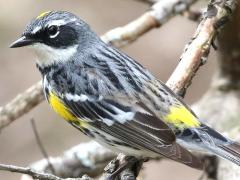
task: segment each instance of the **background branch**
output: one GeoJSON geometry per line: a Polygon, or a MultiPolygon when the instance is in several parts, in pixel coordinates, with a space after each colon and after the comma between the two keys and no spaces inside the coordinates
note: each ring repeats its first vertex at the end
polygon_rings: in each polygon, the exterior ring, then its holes
{"type": "Polygon", "coordinates": [[[151,5],[159,1],[160,0],[134,0],[137,1],[150,4],[151,5]]]}
{"type": "MultiPolygon", "coordinates": [[[[239,20],[240,16],[240,8],[239,3],[232,17],[232,19],[224,29],[222,33],[218,37],[218,42],[219,46],[218,57],[217,71],[216,71],[210,87],[203,97],[193,107],[193,109],[203,121],[205,120],[212,127],[224,133],[233,139],[240,141],[240,123],[239,119],[240,115],[240,74],[240,24],[239,20]]],[[[240,176],[240,168],[232,163],[221,159],[219,159],[218,166],[214,166],[217,169],[215,179],[222,180],[238,180],[240,176]]]]}
{"type": "Polygon", "coordinates": [[[137,40],[137,38],[141,36],[149,31],[154,28],[160,27],[173,17],[187,10],[190,6],[191,5],[197,1],[198,0],[160,0],[155,3],[148,12],[144,13],[144,14],[135,20],[125,26],[116,28],[106,33],[102,38],[104,41],[117,47],[121,47],[126,45],[137,40]]]}
{"type": "Polygon", "coordinates": [[[199,22],[201,19],[205,11],[205,10],[202,9],[198,10],[193,10],[189,9],[188,11],[184,11],[182,14],[182,15],[190,20],[197,22],[199,22]]]}
{"type": "MultiPolygon", "coordinates": [[[[27,168],[17,166],[9,165],[0,164],[0,170],[3,170],[13,172],[21,173],[30,175],[31,177],[35,179],[48,180],[65,180],[54,175],[46,173],[41,173],[36,171],[32,169],[27,167],[27,168]]],[[[78,180],[83,180],[80,178],[78,178],[78,180]]],[[[68,178],[68,180],[71,180],[71,178],[68,178]]]]}
{"type": "MultiPolygon", "coordinates": [[[[8,171],[13,172],[25,174],[21,179],[24,180],[38,179],[43,180],[94,180],[87,175],[83,175],[81,178],[75,177],[77,178],[68,178],[70,177],[65,178],[59,177],[49,173],[42,173],[31,168],[27,167],[23,167],[11,165],[0,164],[0,170],[8,171]],[[28,175],[30,176],[25,176],[28,175]]],[[[120,176],[122,180],[134,180],[135,178],[134,172],[129,169],[127,169],[122,172],[121,172],[120,176]]],[[[111,174],[112,173],[103,173],[103,175],[98,179],[101,180],[110,180],[109,178],[111,174]]],[[[117,160],[120,162],[118,163],[123,163],[124,160],[125,162],[125,156],[121,154],[119,156],[118,154],[117,160]]]]}
{"type": "Polygon", "coordinates": [[[4,106],[2,107],[0,107],[0,130],[7,126],[11,123],[16,119],[27,113],[33,108],[43,101],[44,97],[42,89],[42,85],[40,80],[39,82],[35,84],[28,89],[24,92],[18,95],[11,101],[4,106]]]}
{"type": "Polygon", "coordinates": [[[182,96],[184,95],[187,88],[191,83],[191,81],[199,67],[206,62],[212,44],[220,28],[224,25],[227,20],[230,13],[234,8],[234,6],[229,6],[230,10],[226,7],[226,1],[217,2],[211,1],[215,3],[210,3],[202,21],[200,23],[190,43],[186,45],[184,52],[180,58],[180,62],[170,77],[166,84],[176,93],[182,96]]]}
{"type": "MultiPolygon", "coordinates": [[[[71,177],[80,177],[84,175],[84,174],[88,174],[89,176],[94,177],[98,175],[103,172],[104,167],[117,155],[110,151],[110,150],[103,147],[94,141],[91,141],[86,143],[82,143],[66,151],[63,155],[64,156],[56,157],[49,157],[49,160],[54,168],[56,175],[60,176],[64,178],[71,177]]],[[[43,160],[37,162],[31,165],[31,169],[32,168],[40,172],[47,172],[52,173],[47,160],[43,158],[43,160]]]]}
{"type": "Polygon", "coordinates": [[[43,145],[39,136],[39,133],[38,133],[36,125],[34,120],[32,117],[31,122],[32,127],[35,137],[36,141],[40,150],[48,164],[50,171],[51,169],[52,174],[56,174],[55,171],[55,170],[49,159],[49,158],[48,154],[43,145]]]}

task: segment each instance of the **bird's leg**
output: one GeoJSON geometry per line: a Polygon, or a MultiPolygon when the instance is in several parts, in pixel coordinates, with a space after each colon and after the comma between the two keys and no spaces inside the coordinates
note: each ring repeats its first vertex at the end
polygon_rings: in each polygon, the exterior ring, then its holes
{"type": "Polygon", "coordinates": [[[135,177],[137,177],[142,167],[143,163],[148,161],[149,159],[150,158],[146,158],[136,159],[135,157],[135,162],[132,167],[132,169],[134,173],[135,177]]]}
{"type": "Polygon", "coordinates": [[[119,161],[117,156],[115,159],[114,157],[114,159],[109,162],[111,163],[108,163],[108,164],[104,169],[105,172],[109,174],[115,173],[114,172],[117,168],[119,165],[119,161]]]}
{"type": "MultiPolygon", "coordinates": [[[[105,170],[106,171],[110,174],[107,179],[110,180],[114,180],[118,177],[116,176],[122,175],[121,172],[122,174],[124,170],[129,169],[134,173],[132,178],[134,180],[137,176],[142,166],[143,162],[147,161],[145,160],[147,159],[140,159],[140,160],[133,156],[123,156],[125,157],[118,156],[118,157],[109,163],[105,170]],[[118,166],[117,168],[115,167],[118,166]],[[114,172],[113,170],[114,168],[114,172]]],[[[127,173],[128,175],[131,173],[127,173]]],[[[124,174],[123,176],[125,176],[124,174]]]]}
{"type": "Polygon", "coordinates": [[[207,155],[209,156],[204,157],[204,162],[205,166],[204,171],[207,177],[207,178],[212,179],[217,179],[217,169],[218,165],[219,161],[218,163],[218,158],[215,156],[207,155]]]}

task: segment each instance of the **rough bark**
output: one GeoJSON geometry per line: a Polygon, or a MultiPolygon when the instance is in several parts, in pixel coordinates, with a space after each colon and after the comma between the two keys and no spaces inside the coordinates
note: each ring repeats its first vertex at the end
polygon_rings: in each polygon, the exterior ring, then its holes
{"type": "MultiPolygon", "coordinates": [[[[240,8],[239,3],[238,5],[232,19],[223,30],[219,36],[218,41],[218,66],[210,88],[203,97],[198,103],[193,106],[195,111],[203,121],[207,119],[207,124],[232,138],[236,140],[240,140],[240,72],[240,8]]],[[[236,180],[240,178],[240,168],[234,164],[224,160],[220,159],[219,160],[216,179],[221,180],[236,180]]]]}

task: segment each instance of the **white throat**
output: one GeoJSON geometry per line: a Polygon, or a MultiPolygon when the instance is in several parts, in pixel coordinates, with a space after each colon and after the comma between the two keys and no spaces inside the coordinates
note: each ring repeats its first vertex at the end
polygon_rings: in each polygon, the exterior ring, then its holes
{"type": "Polygon", "coordinates": [[[72,46],[65,49],[59,49],[53,48],[47,45],[41,43],[37,43],[29,47],[33,48],[37,56],[37,63],[41,66],[47,66],[57,62],[62,62],[70,60],[70,59],[77,51],[77,45],[72,46]]]}

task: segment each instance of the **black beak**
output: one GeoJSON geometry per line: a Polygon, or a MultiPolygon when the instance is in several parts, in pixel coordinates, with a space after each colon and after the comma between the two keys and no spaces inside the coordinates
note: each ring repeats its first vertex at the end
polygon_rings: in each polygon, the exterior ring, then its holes
{"type": "Polygon", "coordinates": [[[21,37],[14,42],[10,45],[10,48],[16,48],[26,46],[31,45],[36,42],[36,40],[25,37],[27,36],[23,36],[21,37]]]}

